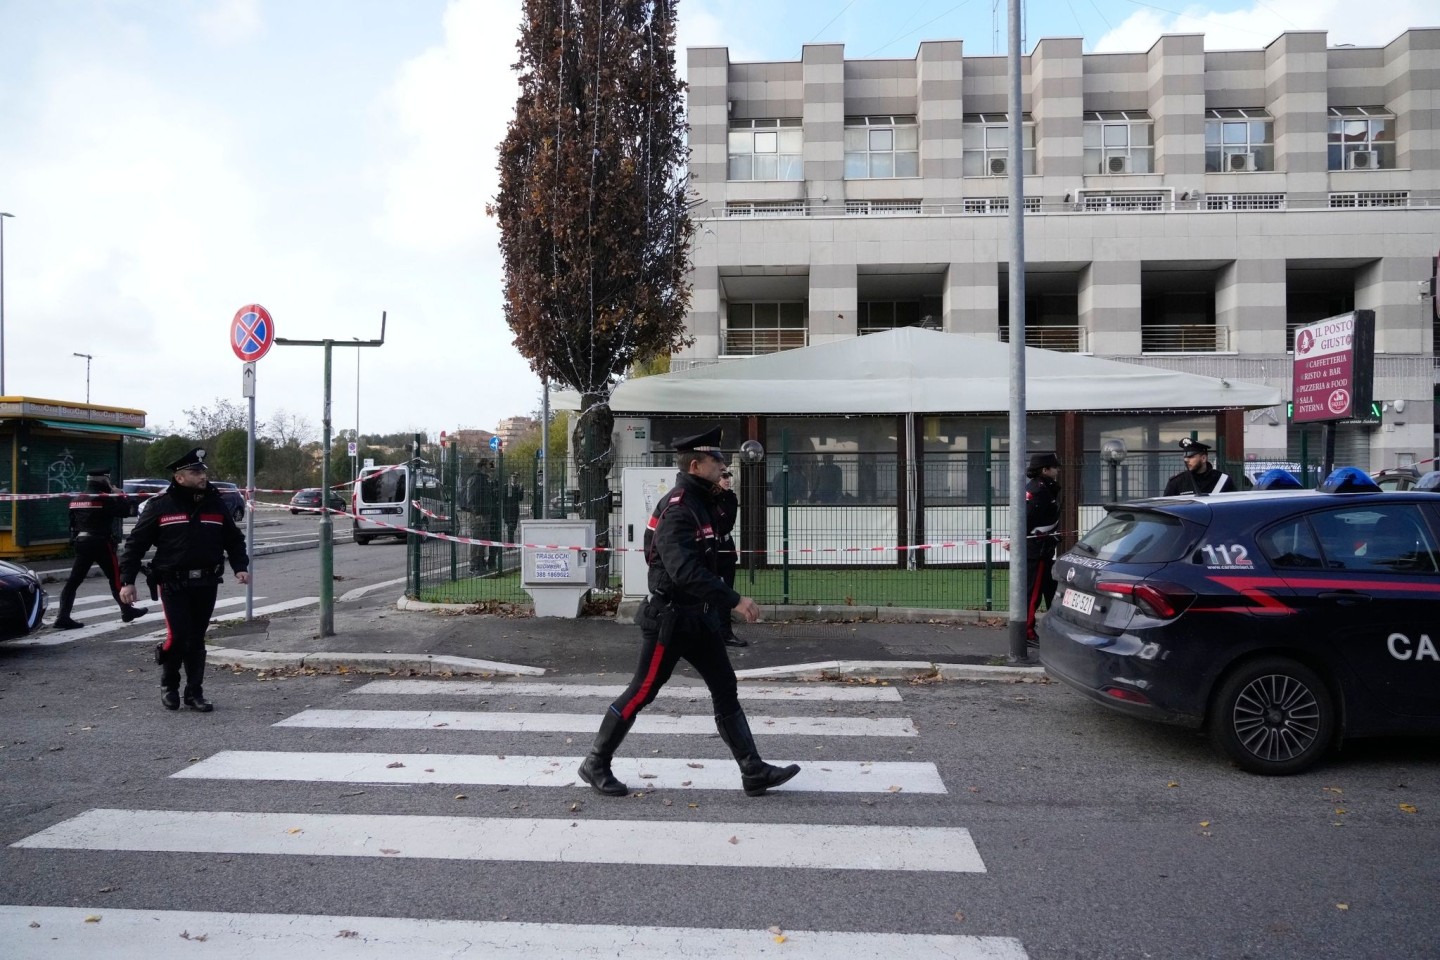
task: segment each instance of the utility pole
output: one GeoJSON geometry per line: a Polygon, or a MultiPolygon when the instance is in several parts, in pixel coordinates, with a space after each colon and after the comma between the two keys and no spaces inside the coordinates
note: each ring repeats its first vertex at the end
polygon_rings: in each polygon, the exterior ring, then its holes
{"type": "Polygon", "coordinates": [[[379,340],[340,342],[330,339],[315,340],[275,339],[276,345],[319,346],[324,350],[322,437],[323,456],[322,461],[321,506],[319,538],[320,561],[320,636],[334,636],[334,598],[333,523],[328,505],[330,493],[330,462],[332,427],[331,404],[332,348],[337,347],[378,347],[384,345],[386,321],[386,313],[382,310],[382,328],[379,340]]]}

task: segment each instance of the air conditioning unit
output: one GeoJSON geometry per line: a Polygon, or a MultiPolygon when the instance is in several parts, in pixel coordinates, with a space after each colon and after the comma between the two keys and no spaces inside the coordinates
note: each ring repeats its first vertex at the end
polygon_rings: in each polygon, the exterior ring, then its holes
{"type": "Polygon", "coordinates": [[[1105,158],[1101,172],[1109,174],[1122,174],[1129,173],[1131,169],[1131,159],[1127,156],[1110,156],[1105,158]]]}
{"type": "Polygon", "coordinates": [[[1008,158],[1002,157],[995,157],[988,160],[989,175],[994,176],[1007,176],[1008,158]]]}
{"type": "Polygon", "coordinates": [[[1379,166],[1377,153],[1373,151],[1359,151],[1348,154],[1346,161],[1347,168],[1352,170],[1375,169],[1379,166]]]}
{"type": "Polygon", "coordinates": [[[1248,172],[1256,170],[1255,155],[1252,153],[1235,153],[1227,155],[1227,169],[1232,172],[1248,172]]]}

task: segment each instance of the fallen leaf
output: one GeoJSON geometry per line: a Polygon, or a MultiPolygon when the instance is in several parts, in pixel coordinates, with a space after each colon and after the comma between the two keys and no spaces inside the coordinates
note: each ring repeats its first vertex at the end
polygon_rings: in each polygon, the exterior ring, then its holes
{"type": "Polygon", "coordinates": [[[1340,815],[1346,814],[1348,811],[1344,808],[1340,808],[1336,807],[1335,810],[1335,814],[1340,815]]]}
{"type": "Polygon", "coordinates": [[[1414,805],[1409,803],[1400,803],[1399,808],[1401,811],[1409,814],[1413,814],[1418,812],[1418,808],[1414,805]]]}
{"type": "Polygon", "coordinates": [[[397,761],[387,764],[387,769],[402,768],[405,766],[402,762],[397,761]]]}
{"type": "Polygon", "coordinates": [[[964,913],[960,910],[956,910],[954,915],[954,919],[959,922],[965,922],[966,918],[964,913]]]}
{"type": "Polygon", "coordinates": [[[652,773],[642,773],[638,776],[642,779],[654,779],[658,776],[652,773]]]}
{"type": "Polygon", "coordinates": [[[898,785],[892,785],[886,789],[887,791],[893,793],[901,792],[903,788],[898,785]]]}
{"type": "Polygon", "coordinates": [[[1209,827],[1211,822],[1207,820],[1208,821],[1201,821],[1199,825],[1202,827],[1209,827]]]}
{"type": "Polygon", "coordinates": [[[40,923],[32,920],[29,924],[29,928],[40,928],[40,923]]]}
{"type": "Polygon", "coordinates": [[[773,925],[767,928],[767,932],[773,935],[779,936],[783,933],[782,929],[777,925],[773,925]]]}
{"type": "Polygon", "coordinates": [[[689,803],[688,806],[691,809],[698,809],[700,804],[696,803],[689,803]]]}
{"type": "Polygon", "coordinates": [[[292,835],[299,834],[303,832],[302,828],[291,828],[286,832],[292,835]]]}
{"type": "Polygon", "coordinates": [[[783,935],[777,935],[772,938],[775,943],[779,944],[783,944],[787,938],[783,935]]]}
{"type": "Polygon", "coordinates": [[[97,923],[101,921],[101,916],[97,915],[89,915],[84,920],[85,923],[97,923]]]}
{"type": "Polygon", "coordinates": [[[1343,911],[1348,911],[1349,907],[1349,903],[1337,903],[1336,908],[1343,911]]]}
{"type": "Polygon", "coordinates": [[[687,767],[699,769],[705,766],[701,763],[691,762],[687,763],[687,767]]]}
{"type": "Polygon", "coordinates": [[[729,838],[728,842],[733,845],[739,844],[738,837],[733,835],[729,838]]]}
{"type": "Polygon", "coordinates": [[[357,931],[343,929],[337,933],[336,938],[357,938],[359,935],[357,931]]]}
{"type": "Polygon", "coordinates": [[[463,800],[468,799],[468,795],[461,793],[455,795],[454,799],[459,800],[463,800]]]}
{"type": "Polygon", "coordinates": [[[384,855],[397,855],[401,852],[397,849],[389,848],[382,848],[378,851],[384,855]]]}
{"type": "Polygon", "coordinates": [[[1166,784],[1168,788],[1175,788],[1179,786],[1179,783],[1176,781],[1170,781],[1166,784]]]}
{"type": "Polygon", "coordinates": [[[97,891],[100,893],[105,893],[114,892],[120,888],[113,886],[104,886],[97,891]]]}
{"type": "Polygon", "coordinates": [[[429,773],[433,773],[435,772],[434,768],[424,768],[423,772],[429,773]]]}
{"type": "Polygon", "coordinates": [[[1331,787],[1323,787],[1322,790],[1328,792],[1338,795],[1342,794],[1343,792],[1342,788],[1331,787]]]}

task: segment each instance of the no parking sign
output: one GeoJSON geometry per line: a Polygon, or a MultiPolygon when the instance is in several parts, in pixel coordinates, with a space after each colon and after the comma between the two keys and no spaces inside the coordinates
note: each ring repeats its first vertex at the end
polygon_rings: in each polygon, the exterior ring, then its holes
{"type": "Polygon", "coordinates": [[[275,328],[273,319],[266,309],[258,304],[250,304],[239,308],[232,322],[231,333],[231,347],[238,358],[245,362],[257,361],[267,353],[275,340],[275,328]]]}

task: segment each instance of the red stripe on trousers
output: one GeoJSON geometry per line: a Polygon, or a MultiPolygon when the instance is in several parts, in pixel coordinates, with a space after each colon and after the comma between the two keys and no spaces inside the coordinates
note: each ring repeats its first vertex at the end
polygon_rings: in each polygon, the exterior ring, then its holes
{"type": "Polygon", "coordinates": [[[112,586],[117,593],[123,586],[120,575],[118,559],[113,543],[107,543],[107,550],[108,548],[113,581],[112,586]]]}
{"type": "Polygon", "coordinates": [[[621,714],[622,719],[629,720],[635,716],[650,690],[664,656],[665,646],[657,641],[656,646],[646,672],[644,680],[633,697],[622,707],[621,714]]]}
{"type": "Polygon", "coordinates": [[[161,611],[166,623],[166,635],[162,649],[168,651],[172,648],[174,633],[168,615],[168,610],[165,603],[165,589],[162,585],[160,592],[161,611]]]}
{"type": "Polygon", "coordinates": [[[1046,561],[1041,560],[1037,568],[1035,580],[1028,602],[1026,626],[1027,638],[1036,638],[1035,623],[1042,586],[1046,571],[1046,561]]]}

